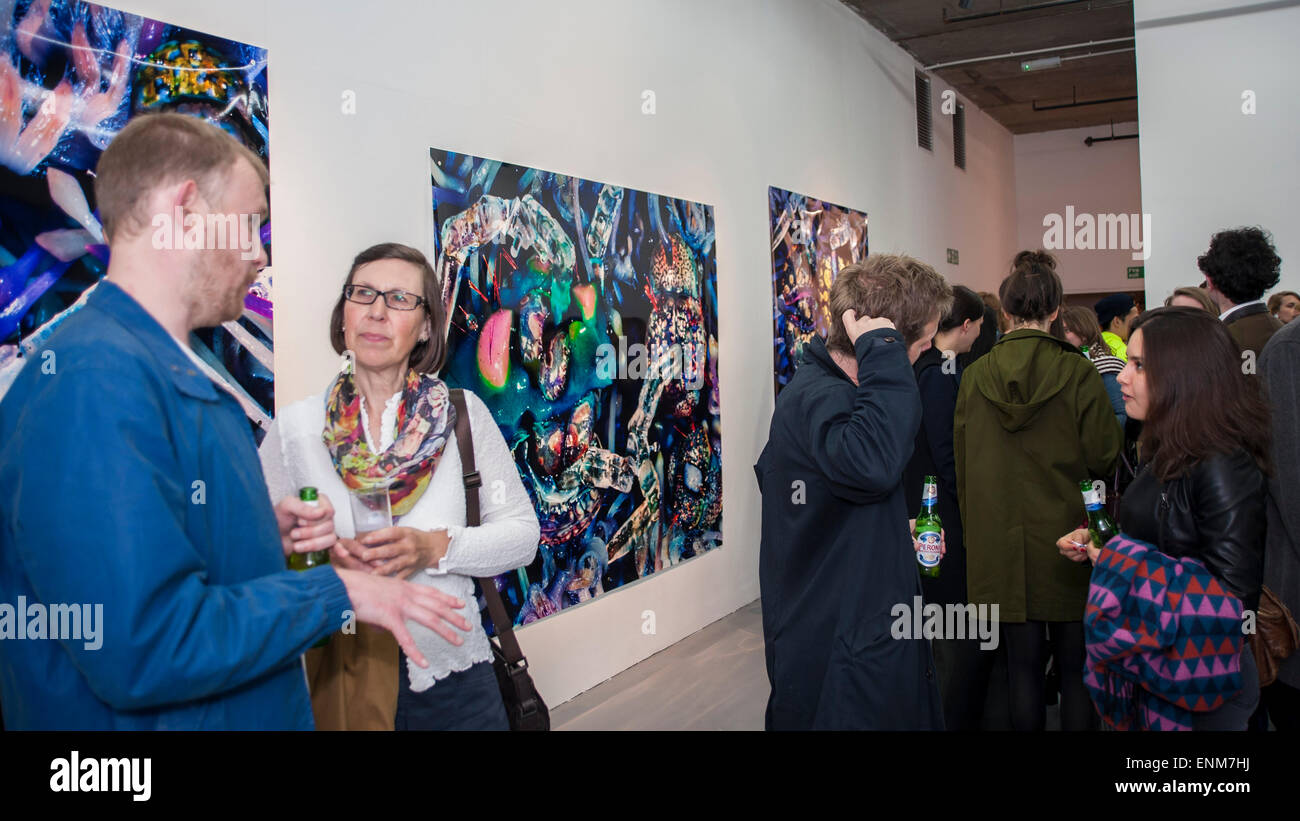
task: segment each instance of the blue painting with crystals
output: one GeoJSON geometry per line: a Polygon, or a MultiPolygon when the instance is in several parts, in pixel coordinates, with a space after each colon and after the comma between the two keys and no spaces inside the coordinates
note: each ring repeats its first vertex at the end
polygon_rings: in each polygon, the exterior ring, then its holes
{"type": "Polygon", "coordinates": [[[434,148],[431,152],[435,258],[447,311],[448,362],[442,374],[449,384],[471,390],[485,401],[508,444],[542,526],[539,552],[534,564],[496,579],[513,622],[527,625],[721,546],[721,428],[717,372],[718,313],[713,208],[697,202],[434,148]]]}

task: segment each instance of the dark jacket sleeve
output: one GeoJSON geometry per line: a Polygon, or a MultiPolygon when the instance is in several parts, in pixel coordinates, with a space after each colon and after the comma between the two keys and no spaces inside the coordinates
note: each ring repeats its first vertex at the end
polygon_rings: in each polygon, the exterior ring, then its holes
{"type": "Polygon", "coordinates": [[[944,373],[942,365],[924,369],[917,378],[922,411],[922,423],[933,463],[937,466],[940,482],[956,494],[956,472],[954,448],[954,420],[958,390],[957,380],[951,375],[944,373]]]}
{"type": "Polygon", "coordinates": [[[807,423],[809,458],[821,467],[834,495],[855,503],[864,503],[889,493],[900,483],[904,469],[911,456],[919,424],[920,402],[915,380],[901,333],[893,329],[880,329],[861,335],[854,346],[858,362],[858,381],[851,411],[846,413],[841,403],[819,393],[806,396],[801,406],[807,423]]]}
{"type": "Polygon", "coordinates": [[[974,381],[970,377],[970,371],[967,372],[959,387],[954,411],[953,432],[954,467],[957,480],[955,486],[959,508],[963,512],[968,510],[965,485],[967,417],[971,393],[974,389],[974,381]]]}
{"type": "Polygon", "coordinates": [[[1261,360],[1261,369],[1274,413],[1272,476],[1269,483],[1279,520],[1285,530],[1289,544],[1300,545],[1300,421],[1300,340],[1277,338],[1266,347],[1261,360]]]}
{"type": "Polygon", "coordinates": [[[1201,555],[1208,569],[1251,609],[1256,607],[1262,583],[1265,522],[1262,473],[1244,452],[1233,458],[1215,456],[1201,462],[1193,474],[1192,503],[1201,555]]]}

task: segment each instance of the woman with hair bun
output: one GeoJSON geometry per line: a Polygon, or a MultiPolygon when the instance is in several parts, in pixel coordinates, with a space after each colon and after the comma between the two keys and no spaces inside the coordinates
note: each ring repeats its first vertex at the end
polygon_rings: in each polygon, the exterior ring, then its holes
{"type": "Polygon", "coordinates": [[[967,584],[970,603],[996,605],[1008,663],[1012,728],[1037,731],[1045,728],[1044,675],[1049,649],[1061,673],[1061,727],[1066,730],[1091,729],[1097,719],[1083,681],[1084,649],[1082,620],[1089,583],[1088,569],[1061,562],[1053,547],[1059,535],[1085,519],[1079,481],[1090,478],[1110,478],[1122,445],[1122,433],[1097,370],[1072,345],[1048,331],[1059,318],[1063,290],[1054,259],[1044,251],[1017,254],[1014,271],[1002,282],[999,296],[1011,327],[990,352],[972,364],[963,374],[955,414],[954,436],[957,483],[967,557],[967,584]]]}

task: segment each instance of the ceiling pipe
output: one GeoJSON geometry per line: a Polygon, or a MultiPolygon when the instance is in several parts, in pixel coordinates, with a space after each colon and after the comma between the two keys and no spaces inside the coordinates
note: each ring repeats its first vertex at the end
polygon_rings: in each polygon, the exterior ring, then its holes
{"type": "Polygon", "coordinates": [[[1107,137],[1097,137],[1089,136],[1084,139],[1085,146],[1090,147],[1095,143],[1113,141],[1133,139],[1139,139],[1139,133],[1115,136],[1114,131],[1114,124],[1112,120],[1110,126],[1111,136],[1107,137]]]}
{"type": "Polygon", "coordinates": [[[1084,139],[1085,146],[1091,147],[1094,143],[1132,139],[1138,139],[1140,135],[1136,134],[1102,137],[1088,137],[1084,139]]]}
{"type": "MultiPolygon", "coordinates": [[[[1013,59],[1025,56],[1050,52],[1056,52],[1079,48],[1084,48],[1122,42],[1135,42],[1135,37],[1126,37],[1084,42],[1066,45],[986,56],[924,66],[923,70],[932,71],[953,66],[1007,59],[1013,59]]],[[[1061,59],[1071,59],[1065,57],[1061,59]]]]}
{"type": "MultiPolygon", "coordinates": [[[[945,24],[959,23],[968,21],[1016,14],[1026,12],[1076,4],[1082,2],[1087,2],[1091,4],[1094,0],[1051,0],[1047,2],[1041,2],[1024,6],[1015,7],[1008,9],[1000,7],[997,11],[978,12],[950,17],[946,7],[942,9],[942,19],[945,24]]],[[[1120,5],[1123,3],[1113,3],[1112,5],[1120,5]]]]}
{"type": "Polygon", "coordinates": [[[1032,101],[1032,110],[1037,112],[1070,108],[1109,103],[1131,101],[1139,99],[1136,95],[1101,99],[1081,102],[1077,100],[1077,86],[1073,94],[1073,102],[1066,104],[1059,104],[1044,106],[1038,106],[1036,100],[1032,101]]]}

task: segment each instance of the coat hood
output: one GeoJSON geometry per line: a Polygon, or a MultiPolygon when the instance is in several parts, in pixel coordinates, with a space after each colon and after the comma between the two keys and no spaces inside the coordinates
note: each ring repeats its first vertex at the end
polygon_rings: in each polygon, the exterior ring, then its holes
{"type": "Polygon", "coordinates": [[[1043,407],[1061,392],[1075,378],[1074,360],[1085,361],[1079,351],[1068,343],[1038,330],[1024,329],[1007,333],[986,356],[982,357],[967,370],[966,378],[973,380],[977,389],[997,410],[997,417],[1004,430],[1015,432],[1030,425],[1043,407]]]}
{"type": "Polygon", "coordinates": [[[835,362],[829,349],[826,345],[824,339],[815,335],[804,347],[801,362],[815,365],[827,373],[842,379],[849,380],[842,370],[835,362]]]}

